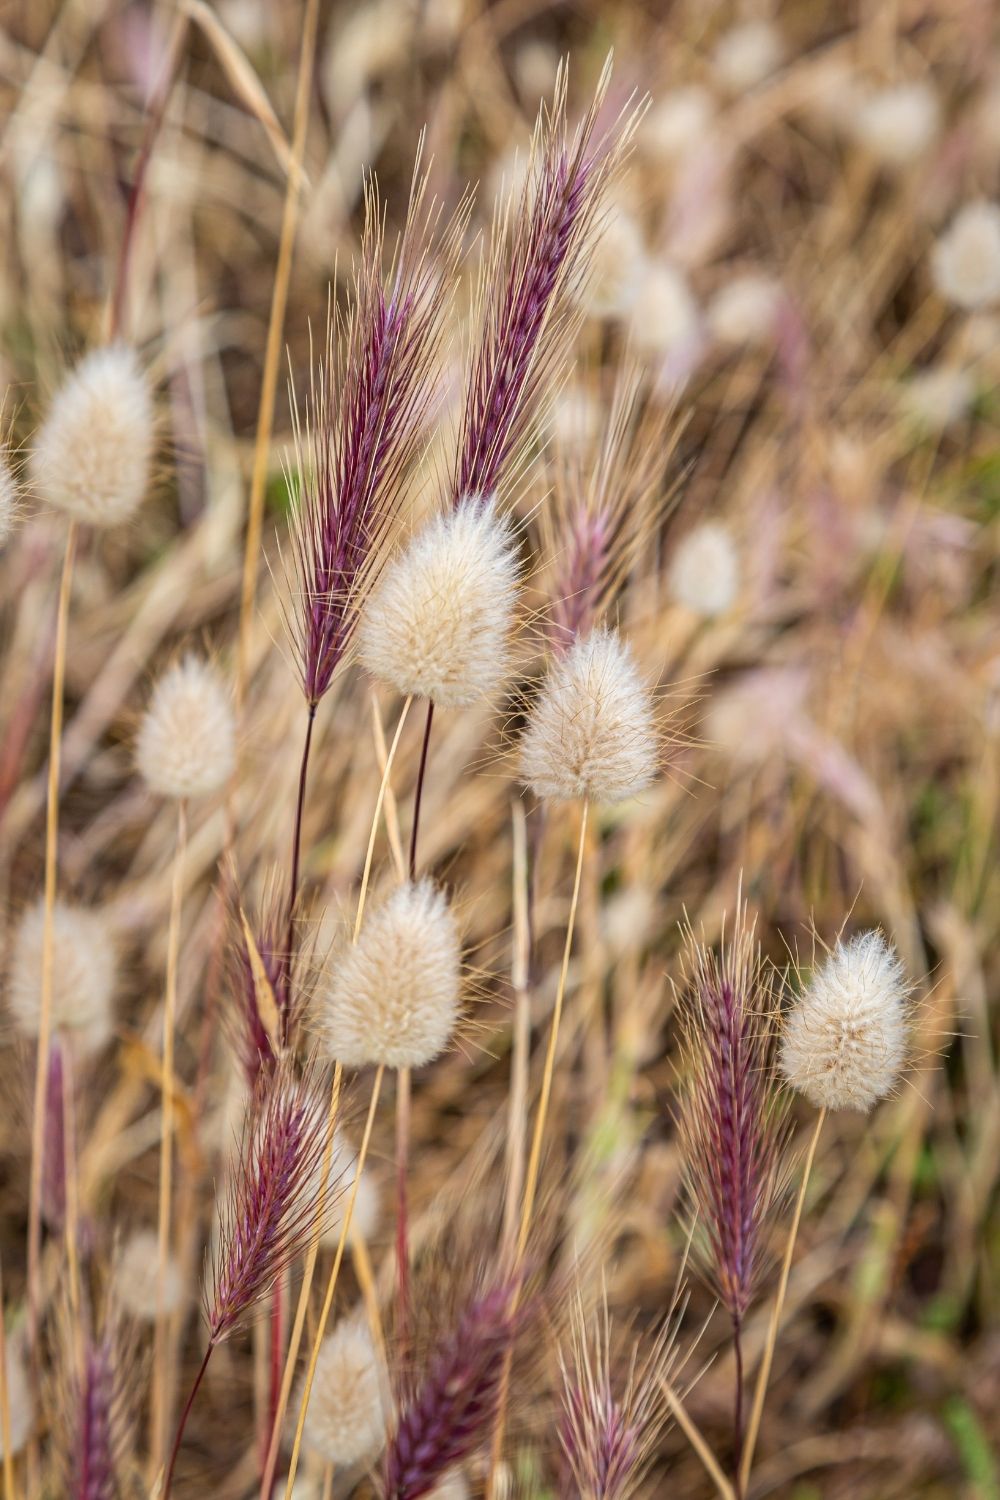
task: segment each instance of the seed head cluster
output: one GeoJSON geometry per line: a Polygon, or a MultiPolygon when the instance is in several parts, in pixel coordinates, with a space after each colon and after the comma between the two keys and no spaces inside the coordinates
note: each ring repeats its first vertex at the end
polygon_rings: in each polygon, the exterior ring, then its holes
{"type": "Polygon", "coordinates": [[[907,981],[899,957],[880,932],[872,930],[839,945],[813,977],[785,1022],[781,1051],[781,1069],[788,1083],[817,1107],[866,1113],[895,1088],[907,1060],[910,1034],[907,981]]]}
{"type": "MultiPolygon", "coordinates": [[[[57,900],[53,909],[51,1014],[54,1029],[69,1042],[78,1057],[92,1056],[106,1046],[113,1032],[113,1003],[117,972],[116,946],[104,913],[57,900]]],[[[44,902],[40,899],[24,911],[13,942],[7,977],[7,1004],[17,1030],[26,1037],[37,1037],[40,1023],[45,917],[44,902]]]]}
{"type": "Polygon", "coordinates": [[[384,1445],[386,1433],[386,1405],[384,1393],[384,1375],[370,1334],[364,1324],[346,1319],[324,1341],[320,1349],[304,1427],[304,1445],[326,1462],[345,1467],[373,1458],[384,1445]]]}
{"type": "Polygon", "coordinates": [[[638,795],[652,783],[657,770],[658,746],[652,697],[637,668],[631,651],[615,632],[600,628],[577,641],[570,650],[552,664],[531,714],[521,743],[520,766],[522,779],[541,799],[561,801],[583,798],[610,805],[638,795]]]}
{"type": "Polygon", "coordinates": [[[350,1067],[380,1064],[393,1068],[421,1067],[446,1048],[458,1019],[461,984],[459,934],[444,894],[427,880],[403,885],[367,919],[357,943],[340,954],[318,1016],[326,1048],[334,1059],[350,1067]]]}
{"type": "Polygon", "coordinates": [[[231,772],[235,761],[235,726],[228,688],[214,666],[191,654],[169,670],[158,680],[138,735],[136,758],[139,769],[153,793],[176,799],[209,795],[221,789],[231,772]]]}
{"type": "Polygon", "coordinates": [[[961,308],[971,311],[1000,302],[1000,207],[993,203],[980,200],[965,204],[935,246],[932,259],[932,271],[936,285],[941,294],[961,308]]]}
{"type": "Polygon", "coordinates": [[[678,545],[670,565],[669,582],[674,599],[693,613],[709,619],[726,613],[735,603],[739,585],[739,558],[732,534],[726,526],[717,522],[704,522],[689,533],[678,545]]]}
{"type": "Polygon", "coordinates": [[[57,392],[31,452],[31,476],[35,490],[45,502],[94,527],[113,527],[130,519],[143,501],[148,485],[154,438],[153,402],[146,379],[132,350],[117,344],[88,353],[57,392]]]}
{"type": "Polygon", "coordinates": [[[362,618],[360,655],[371,675],[402,693],[423,697],[442,707],[468,707],[495,694],[508,673],[519,575],[519,565],[512,527],[487,498],[469,497],[457,508],[430,521],[386,570],[362,618]]]}

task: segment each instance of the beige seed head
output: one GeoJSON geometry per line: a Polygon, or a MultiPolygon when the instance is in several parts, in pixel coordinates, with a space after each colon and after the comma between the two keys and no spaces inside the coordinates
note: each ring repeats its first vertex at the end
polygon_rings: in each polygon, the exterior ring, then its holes
{"type": "Polygon", "coordinates": [[[351,1320],[342,1322],[324,1341],[320,1349],[303,1432],[304,1447],[329,1463],[346,1467],[371,1459],[380,1451],[386,1436],[386,1405],[383,1389],[383,1375],[370,1334],[362,1324],[351,1320]]]}
{"type": "Polygon", "coordinates": [[[42,498],[80,521],[99,527],[111,527],[129,519],[143,500],[148,484],[154,437],[153,403],[147,382],[133,352],[122,345],[114,345],[88,354],[60,388],[36,437],[31,456],[32,480],[42,498]]]}
{"type": "Polygon", "coordinates": [[[1000,206],[984,201],[975,201],[964,206],[935,245],[932,256],[932,271],[936,285],[941,294],[963,309],[977,309],[1000,301],[1000,206]]]}
{"type": "MultiPolygon", "coordinates": [[[[157,1318],[160,1305],[158,1237],[153,1230],[144,1228],[135,1231],[123,1246],[118,1261],[115,1289],[117,1302],[137,1320],[151,1322],[157,1318]]],[[[164,1314],[171,1315],[180,1309],[185,1299],[184,1279],[179,1264],[172,1256],[168,1256],[163,1282],[162,1307],[164,1314]]]]}
{"type": "Polygon", "coordinates": [[[767,343],[775,333],[781,306],[781,288],[773,278],[751,272],[728,281],[716,294],[707,310],[707,321],[710,332],[719,342],[731,345],[767,343]]]}
{"type": "MultiPolygon", "coordinates": [[[[56,901],[53,912],[51,1017],[54,1029],[66,1038],[80,1057],[89,1056],[103,1048],[113,1035],[112,1009],[117,967],[115,944],[102,913],[56,901]]],[[[23,913],[15,936],[10,957],[6,1000],[15,1025],[24,1037],[37,1037],[40,1022],[44,928],[44,902],[40,899],[23,913]]]]}
{"type": "Polygon", "coordinates": [[[235,761],[235,726],[229,691],[217,671],[209,663],[190,655],[169,670],[158,680],[138,735],[136,754],[138,768],[152,791],[168,797],[183,798],[208,795],[219,790],[228,779],[235,761]]]}
{"type": "Polygon", "coordinates": [[[851,116],[849,124],[855,138],[875,160],[889,167],[903,166],[921,157],[932,143],[940,127],[940,110],[936,92],[924,81],[910,81],[878,90],[861,100],[851,116]]]}
{"type": "Polygon", "coordinates": [[[432,1060],[446,1047],[458,1018],[460,994],[460,945],[456,923],[443,893],[426,880],[401,886],[365,922],[357,943],[339,954],[319,1018],[330,1056],[349,1067],[382,1064],[392,1068],[418,1067],[432,1060]]]}
{"type": "Polygon", "coordinates": [[[494,694],[508,674],[519,570],[511,526],[488,499],[469,497],[453,510],[434,519],[420,531],[401,554],[388,565],[363,614],[360,631],[360,657],[371,675],[402,693],[424,697],[443,707],[467,707],[494,694]]]}
{"type": "Polygon", "coordinates": [[[759,85],[781,65],[785,49],[781,33],[770,23],[764,20],[752,20],[733,27],[719,39],[714,56],[716,72],[720,82],[733,93],[744,92],[759,85]]]}
{"type": "Polygon", "coordinates": [[[700,315],[698,306],[683,273],[673,266],[661,261],[648,261],[642,275],[630,313],[631,338],[638,351],[651,357],[681,353],[695,347],[700,337],[700,315]]]}
{"type": "Polygon", "coordinates": [[[615,803],[640,794],[656,776],[658,745],[651,694],[637,671],[631,652],[615,632],[599,629],[579,640],[551,667],[530,715],[521,746],[521,776],[542,799],[567,800],[585,798],[597,803],[615,803]]]}
{"type": "Polygon", "coordinates": [[[626,313],[634,300],[642,277],[645,260],[645,250],[642,232],[636,220],[623,203],[615,202],[608,205],[600,224],[600,231],[594,245],[589,272],[577,290],[576,295],[586,314],[597,319],[619,317],[626,313]]]}
{"type": "Polygon", "coordinates": [[[866,1112],[894,1089],[907,1058],[909,1039],[908,987],[900,960],[880,932],[874,930],[858,935],[846,944],[839,943],[824,965],[818,970],[786,1020],[781,1047],[781,1069],[789,1084],[818,1107],[866,1112]]]}
{"type": "Polygon", "coordinates": [[[18,488],[2,445],[0,443],[0,548],[4,545],[13,531],[19,507],[18,488]]]}
{"type": "MultiPolygon", "coordinates": [[[[17,1455],[25,1446],[34,1424],[34,1411],[29,1374],[20,1341],[8,1335],[6,1346],[5,1368],[11,1455],[17,1455]]],[[[0,1459],[5,1455],[3,1427],[0,1423],[0,1459]]]]}
{"type": "Polygon", "coordinates": [[[712,125],[715,106],[710,92],[700,85],[692,84],[675,88],[653,105],[644,117],[640,130],[639,143],[652,158],[670,163],[685,158],[703,143],[712,125]]]}
{"type": "Polygon", "coordinates": [[[677,602],[698,615],[709,618],[726,613],[734,604],[739,588],[739,557],[729,528],[718,522],[705,522],[692,530],[677,546],[669,570],[669,584],[672,595],[677,602]]]}

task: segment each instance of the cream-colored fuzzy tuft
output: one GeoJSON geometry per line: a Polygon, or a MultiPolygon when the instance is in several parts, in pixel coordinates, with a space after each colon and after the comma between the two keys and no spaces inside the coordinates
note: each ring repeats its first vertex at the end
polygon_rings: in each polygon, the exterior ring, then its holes
{"type": "Polygon", "coordinates": [[[703,142],[711,126],[714,112],[714,103],[708,90],[696,84],[675,88],[653,105],[644,117],[640,130],[640,145],[654,159],[671,162],[684,159],[703,142]]]}
{"type": "Polygon", "coordinates": [[[976,384],[972,371],[943,364],[923,370],[901,387],[899,401],[902,412],[930,432],[940,432],[961,421],[969,412],[976,398],[976,384]]]}
{"type": "Polygon", "coordinates": [[[912,81],[879,90],[862,99],[850,118],[851,133],[875,160],[887,166],[902,166],[920,158],[932,143],[940,129],[940,109],[936,93],[926,82],[912,81]]]}
{"type": "Polygon", "coordinates": [[[147,490],[154,439],[154,411],[148,384],[133,352],[121,344],[87,354],[60,388],[36,437],[31,456],[32,481],[43,499],[79,520],[97,527],[110,527],[128,520],[140,505],[147,490]]]}
{"type": "Polygon", "coordinates": [[[632,340],[638,351],[650,356],[675,354],[693,347],[699,338],[700,318],[698,306],[683,274],[673,266],[661,261],[652,261],[647,264],[630,311],[630,325],[632,340]]]}
{"type": "Polygon", "coordinates": [[[781,1069],[788,1083],[818,1107],[866,1112],[894,1089],[907,1058],[909,1042],[908,988],[900,960],[879,931],[868,931],[838,946],[812,979],[785,1022],[781,1050],[781,1069]]]}
{"type": "Polygon", "coordinates": [[[595,318],[613,318],[625,315],[635,299],[644,268],[645,252],[642,232],[634,217],[621,202],[609,204],[601,220],[599,236],[595,240],[589,272],[577,291],[580,304],[588,315],[595,318]]]}
{"type": "Polygon", "coordinates": [[[521,776],[542,799],[567,800],[585,797],[596,803],[615,803],[639,794],[655,779],[658,747],[651,695],[637,671],[631,652],[615,632],[599,629],[576,642],[563,658],[553,663],[529,718],[521,746],[521,776]]]}
{"type": "Polygon", "coordinates": [[[714,54],[716,72],[720,82],[733,93],[743,92],[757,86],[778,68],[784,57],[784,43],[780,32],[766,20],[755,20],[735,26],[720,38],[714,54]]]}
{"type": "MultiPolygon", "coordinates": [[[[20,1342],[8,1335],[6,1346],[5,1368],[11,1455],[17,1455],[25,1446],[34,1424],[34,1405],[31,1394],[31,1382],[20,1342]]],[[[3,1429],[0,1423],[0,1459],[5,1453],[3,1429]]]]}
{"type": "Polygon", "coordinates": [[[691,531],[678,545],[670,565],[669,580],[671,592],[676,601],[696,614],[709,618],[718,616],[728,611],[734,605],[739,585],[739,558],[733,538],[727,527],[718,522],[705,522],[691,531]]]}
{"type": "MultiPolygon", "coordinates": [[[[338,1127],[335,1131],[329,1179],[332,1188],[328,1208],[323,1217],[322,1243],[334,1246],[339,1242],[344,1217],[357,1172],[357,1155],[338,1127]]],[[[364,1242],[369,1242],[378,1224],[379,1208],[378,1191],[369,1174],[365,1172],[359,1182],[353,1208],[348,1239],[360,1238],[364,1242]]],[[[305,1203],[316,1203],[322,1195],[324,1151],[318,1154],[313,1173],[303,1187],[302,1197],[305,1203]]],[[[321,1137],[325,1145],[325,1131],[321,1137]]]]}
{"type": "Polygon", "coordinates": [[[720,342],[732,345],[766,343],[775,334],[782,296],[780,285],[771,278],[758,273],[747,273],[728,282],[716,293],[707,310],[707,322],[711,333],[720,342]]]}
{"type": "Polygon", "coordinates": [[[303,1432],[304,1447],[329,1463],[345,1468],[370,1459],[380,1451],[386,1437],[386,1405],[383,1387],[383,1375],[370,1334],[363,1324],[351,1320],[342,1322],[324,1341],[320,1349],[303,1432]]]}
{"type": "Polygon", "coordinates": [[[1000,206],[981,200],[964,205],[933,248],[932,269],[936,285],[941,294],[963,309],[977,309],[1000,301],[1000,206]]]}
{"type": "Polygon", "coordinates": [[[0,444],[0,548],[5,544],[14,528],[19,507],[18,487],[6,457],[2,444],[0,444]]]}
{"type": "Polygon", "coordinates": [[[444,895],[427,880],[401,886],[366,920],[357,943],[338,954],[325,1001],[320,1007],[320,1023],[330,1055],[347,1066],[382,1064],[392,1068],[418,1067],[432,1060],[447,1046],[458,1017],[461,984],[459,938],[456,924],[444,895]]]}
{"type": "Polygon", "coordinates": [[[235,726],[229,691],[219,674],[209,663],[190,655],[163,675],[156,685],[137,738],[136,757],[140,772],[155,793],[176,798],[208,795],[219,790],[229,777],[235,762],[235,726]]]}
{"type": "Polygon", "coordinates": [[[402,553],[389,564],[363,614],[360,631],[360,657],[371,675],[402,693],[426,698],[443,707],[467,707],[496,693],[508,673],[515,607],[520,569],[510,524],[487,498],[469,497],[453,510],[434,519],[419,532],[402,553]]]}
{"type": "MultiPolygon", "coordinates": [[[[117,965],[115,946],[105,917],[99,912],[56,901],[53,912],[51,1017],[53,1028],[67,1040],[80,1057],[92,1055],[105,1046],[113,1032],[113,1004],[117,965]]],[[[40,1021],[44,927],[44,902],[40,899],[23,913],[13,942],[8,971],[7,1003],[17,1029],[25,1036],[37,1037],[40,1021]]]]}
{"type": "Polygon", "coordinates": [[[469,1500],[470,1491],[468,1482],[461,1470],[455,1469],[444,1477],[429,1494],[429,1500],[469,1500]]]}
{"type": "MultiPolygon", "coordinates": [[[[138,1229],[125,1243],[118,1257],[115,1296],[122,1308],[138,1320],[152,1322],[157,1318],[160,1304],[158,1249],[157,1235],[152,1229],[138,1229]]],[[[168,1257],[163,1281],[162,1306],[164,1314],[171,1315],[180,1309],[185,1299],[184,1279],[178,1262],[172,1257],[168,1257]]]]}

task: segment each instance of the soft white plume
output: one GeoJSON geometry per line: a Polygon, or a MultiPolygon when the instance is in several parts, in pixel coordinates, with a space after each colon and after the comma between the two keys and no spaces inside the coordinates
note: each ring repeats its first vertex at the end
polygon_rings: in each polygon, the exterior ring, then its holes
{"type": "Polygon", "coordinates": [[[935,244],[932,257],[932,271],[938,290],[947,298],[964,309],[976,309],[1000,301],[1000,206],[981,200],[969,203],[959,210],[949,227],[935,244]]]}
{"type": "MultiPolygon", "coordinates": [[[[116,949],[106,918],[101,912],[56,901],[53,912],[51,1018],[54,1029],[68,1040],[80,1057],[91,1055],[106,1045],[113,1033],[113,1002],[117,973],[116,949]]],[[[37,1037],[40,1023],[44,929],[44,902],[39,900],[23,912],[12,946],[7,977],[7,1004],[17,1029],[25,1036],[37,1037]]]]}
{"type": "Polygon", "coordinates": [[[219,790],[227,780],[235,764],[235,724],[229,691],[216,669],[202,659],[190,655],[169,670],[158,681],[138,734],[136,753],[138,768],[153,792],[176,799],[207,795],[219,790]]]}

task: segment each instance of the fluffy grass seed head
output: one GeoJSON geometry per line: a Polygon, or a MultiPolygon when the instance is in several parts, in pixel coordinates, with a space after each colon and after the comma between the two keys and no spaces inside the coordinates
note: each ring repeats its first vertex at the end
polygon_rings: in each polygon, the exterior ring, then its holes
{"type": "Polygon", "coordinates": [[[851,133],[877,162],[889,167],[901,167],[920,158],[933,142],[940,128],[940,107],[936,93],[926,81],[914,80],[875,91],[860,101],[850,118],[851,133]]]}
{"type": "Polygon", "coordinates": [[[685,158],[703,142],[712,124],[715,108],[712,96],[708,89],[698,84],[689,84],[670,91],[652,106],[644,117],[640,128],[639,143],[646,154],[659,161],[674,162],[685,158]]]}
{"type": "Polygon", "coordinates": [[[428,880],[402,885],[366,920],[357,942],[339,954],[326,996],[319,1009],[319,1022],[330,1056],[349,1067],[383,1064],[391,1068],[421,1067],[446,1048],[458,1018],[461,985],[459,936],[456,922],[443,893],[428,880]]]}
{"type": "Polygon", "coordinates": [[[372,1459],[382,1448],[386,1435],[385,1381],[371,1336],[364,1324],[353,1320],[342,1321],[324,1341],[320,1349],[303,1432],[304,1447],[327,1462],[343,1468],[372,1459]]]}
{"type": "Polygon", "coordinates": [[[371,675],[402,693],[427,698],[441,707],[467,707],[489,697],[499,689],[508,673],[520,568],[511,524],[488,498],[468,497],[460,506],[431,520],[387,567],[361,618],[360,657],[371,675]]]}
{"type": "MultiPolygon", "coordinates": [[[[7,1336],[5,1368],[11,1454],[15,1455],[23,1449],[33,1428],[35,1414],[30,1381],[23,1352],[19,1341],[7,1336]]],[[[0,1425],[0,1459],[4,1456],[4,1433],[0,1425]]]]}
{"type": "Polygon", "coordinates": [[[209,663],[191,654],[166,672],[157,683],[139,731],[136,750],[137,766],[153,793],[179,799],[213,794],[225,784],[235,764],[235,722],[228,689],[216,669],[209,663]]]}
{"type": "Polygon", "coordinates": [[[540,694],[531,711],[521,745],[521,777],[541,799],[562,800],[585,798],[596,803],[615,803],[640,794],[653,780],[657,771],[658,743],[651,693],[639,674],[630,649],[615,632],[600,628],[577,640],[568,652],[552,663],[540,694]]]}
{"type": "Polygon", "coordinates": [[[680,355],[696,347],[700,337],[700,311],[685,276],[680,270],[664,261],[650,259],[647,263],[630,310],[630,333],[632,342],[638,353],[650,357],[680,355]]]}
{"type": "Polygon", "coordinates": [[[13,531],[19,508],[19,497],[17,484],[9,463],[2,440],[0,440],[0,547],[4,546],[13,531]]]}
{"type": "Polygon", "coordinates": [[[818,1108],[867,1112],[895,1088],[908,1056],[910,1036],[909,989],[903,967],[891,944],[875,929],[839,944],[814,975],[785,1022],[780,1053],[781,1070],[788,1083],[818,1108]]]}
{"type": "Polygon", "coordinates": [[[959,210],[949,227],[933,247],[932,270],[935,283],[940,293],[961,308],[971,310],[984,307],[1000,300],[1000,206],[981,199],[967,204],[959,210]]]}
{"type": "Polygon", "coordinates": [[[735,602],[739,586],[739,558],[732,534],[726,526],[717,522],[705,522],[692,530],[678,545],[672,560],[669,573],[670,590],[676,602],[694,613],[707,618],[717,617],[729,611],[735,602]]]}
{"type": "Polygon", "coordinates": [[[139,1322],[156,1321],[161,1306],[165,1315],[171,1315],[179,1310],[185,1300],[185,1282],[180,1266],[172,1256],[167,1257],[162,1292],[159,1287],[158,1243],[155,1230],[140,1227],[125,1241],[117,1260],[115,1291],[117,1305],[139,1322]]]}
{"type": "Polygon", "coordinates": [[[765,344],[774,337],[781,309],[782,295],[779,283],[772,278],[757,272],[749,272],[731,280],[720,288],[707,308],[706,319],[710,333],[721,343],[734,346],[765,344]]]}
{"type": "Polygon", "coordinates": [[[98,527],[111,527],[129,520],[143,500],[147,488],[154,443],[154,407],[148,384],[133,351],[119,343],[86,354],[58,391],[37,434],[31,456],[31,479],[41,498],[80,521],[98,527]]]}
{"type": "Polygon", "coordinates": [[[774,25],[763,19],[748,21],[733,27],[721,37],[715,49],[714,60],[717,78],[731,93],[741,93],[756,87],[780,67],[786,49],[781,34],[774,25]]]}
{"type": "MultiPolygon", "coordinates": [[[[52,1020],[55,1030],[69,1042],[78,1056],[91,1056],[107,1044],[113,1032],[113,1004],[117,965],[115,944],[103,913],[57,901],[53,913],[52,960],[52,1020]]],[[[44,902],[40,899],[23,912],[12,946],[7,977],[7,1004],[17,1030],[26,1037],[38,1036],[41,1006],[42,966],[45,921],[44,902]]]]}

